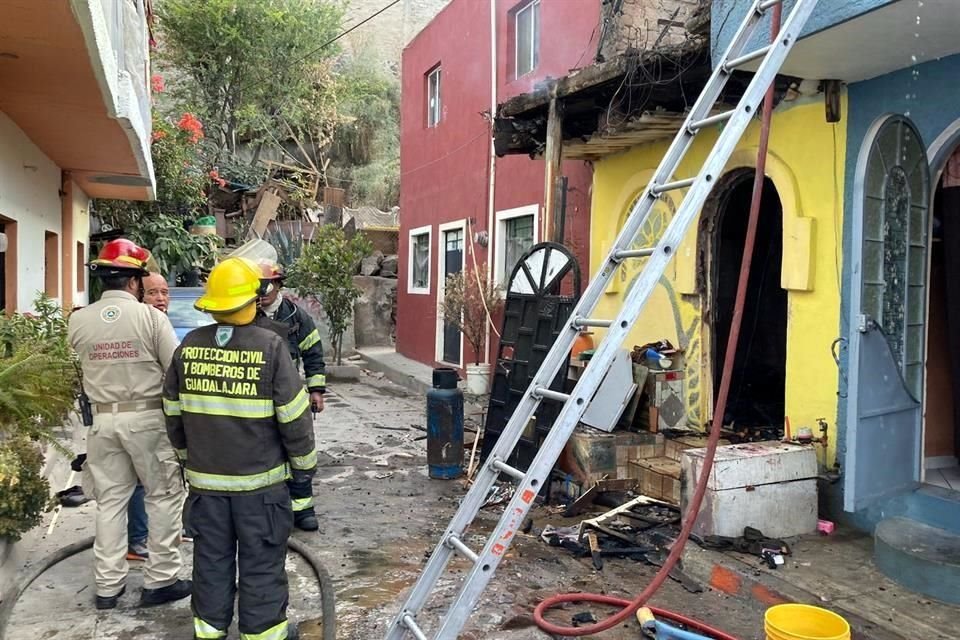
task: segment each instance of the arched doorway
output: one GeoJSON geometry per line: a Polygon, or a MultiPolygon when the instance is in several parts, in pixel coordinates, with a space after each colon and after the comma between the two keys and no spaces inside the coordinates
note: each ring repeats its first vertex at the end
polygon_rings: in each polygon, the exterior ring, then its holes
{"type": "MultiPolygon", "coordinates": [[[[784,423],[785,400],[787,313],[787,293],[781,286],[783,251],[783,213],[780,197],[772,181],[768,177],[765,182],[751,271],[724,424],[757,431],[780,431],[784,423]]],[[[709,285],[713,391],[715,398],[719,389],[737,290],[755,174],[753,169],[740,169],[728,174],[720,185],[708,236],[710,273],[709,285]]]]}
{"type": "Polygon", "coordinates": [[[945,489],[960,490],[960,366],[960,280],[956,276],[960,271],[960,145],[956,145],[945,163],[936,187],[931,219],[929,288],[927,316],[926,400],[924,410],[924,458],[926,482],[945,489]]]}

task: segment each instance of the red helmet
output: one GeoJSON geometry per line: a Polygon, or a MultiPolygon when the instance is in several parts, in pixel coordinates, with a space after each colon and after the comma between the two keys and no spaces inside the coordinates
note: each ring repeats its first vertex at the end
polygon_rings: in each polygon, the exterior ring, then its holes
{"type": "Polygon", "coordinates": [[[261,272],[260,280],[265,281],[282,281],[285,277],[285,272],[283,266],[270,260],[260,260],[257,264],[261,272]]]}
{"type": "Polygon", "coordinates": [[[119,238],[110,241],[104,246],[96,259],[88,263],[92,275],[104,276],[123,275],[148,275],[147,265],[151,258],[150,252],[127,239],[119,238]]]}

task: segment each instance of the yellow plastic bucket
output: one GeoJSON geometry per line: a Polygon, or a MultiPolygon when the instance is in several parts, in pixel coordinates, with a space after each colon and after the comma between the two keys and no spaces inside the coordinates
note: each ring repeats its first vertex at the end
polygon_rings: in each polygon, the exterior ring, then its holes
{"type": "Polygon", "coordinates": [[[799,604],[784,604],[769,608],[765,614],[765,630],[767,640],[850,640],[851,636],[850,626],[844,618],[830,611],[817,607],[799,604]]]}

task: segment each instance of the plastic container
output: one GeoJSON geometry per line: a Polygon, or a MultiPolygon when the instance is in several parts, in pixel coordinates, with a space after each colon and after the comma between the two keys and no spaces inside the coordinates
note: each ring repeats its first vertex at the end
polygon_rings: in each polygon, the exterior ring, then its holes
{"type": "Polygon", "coordinates": [[[765,630],[767,640],[850,640],[851,636],[850,626],[844,618],[828,610],[803,604],[784,604],[769,608],[765,614],[765,630]]]}
{"type": "Polygon", "coordinates": [[[571,357],[575,359],[578,358],[581,353],[585,351],[594,349],[595,345],[592,332],[586,331],[581,331],[575,340],[571,352],[571,357]]]}
{"type": "Polygon", "coordinates": [[[438,368],[433,370],[433,388],[427,392],[427,457],[429,477],[437,479],[455,479],[461,475],[464,457],[464,406],[463,393],[458,387],[459,376],[454,368],[438,368]]]}

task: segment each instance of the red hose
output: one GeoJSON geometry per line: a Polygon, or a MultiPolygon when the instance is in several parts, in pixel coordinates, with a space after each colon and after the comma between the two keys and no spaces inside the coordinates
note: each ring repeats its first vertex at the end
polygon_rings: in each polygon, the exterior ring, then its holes
{"type": "MultiPolygon", "coordinates": [[[[680,533],[663,565],[646,588],[632,601],[613,599],[603,595],[582,593],[553,596],[540,603],[534,611],[534,620],[539,628],[550,634],[564,636],[583,636],[596,634],[614,627],[630,618],[657,592],[679,561],[700,510],[722,429],[740,331],[754,249],[763,190],[774,98],[774,88],[772,82],[764,99],[756,172],[736,296],[718,394],[702,469],[680,533]],[[566,627],[550,623],[544,619],[545,611],[566,602],[604,602],[624,607],[621,611],[595,624],[584,627],[566,627]]],[[[772,15],[771,42],[778,36],[781,24],[782,4],[776,4],[772,15]]]]}
{"type": "MultiPolygon", "coordinates": [[[[684,625],[691,631],[707,634],[716,640],[738,640],[737,638],[709,626],[702,622],[665,609],[654,607],[648,607],[657,618],[684,625]]],[[[631,606],[632,602],[624,599],[604,595],[579,593],[572,593],[554,597],[559,602],[590,602],[605,605],[615,606],[623,608],[631,606]]],[[[536,610],[534,616],[537,620],[545,603],[541,603],[536,610]]]]}

